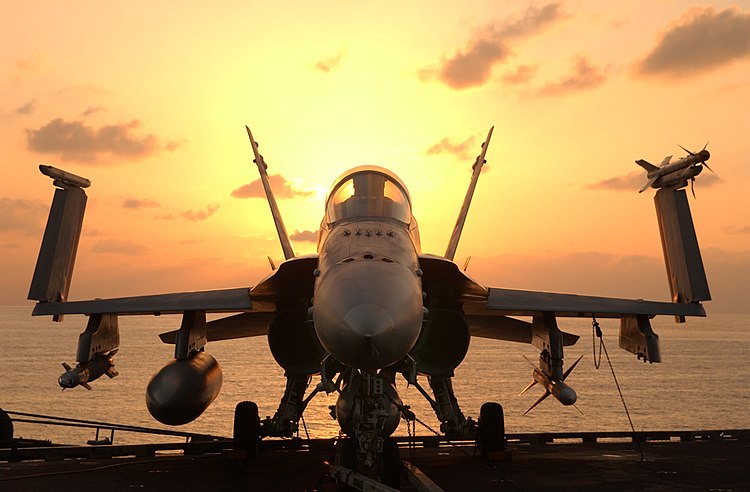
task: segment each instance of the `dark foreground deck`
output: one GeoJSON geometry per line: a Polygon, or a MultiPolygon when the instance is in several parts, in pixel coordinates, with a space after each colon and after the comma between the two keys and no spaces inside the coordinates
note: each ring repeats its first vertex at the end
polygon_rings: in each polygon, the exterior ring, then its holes
{"type": "MultiPolygon", "coordinates": [[[[466,443],[455,445],[431,438],[422,438],[413,451],[402,442],[401,454],[441,489],[447,491],[667,491],[701,490],[708,491],[750,491],[750,431],[731,431],[673,432],[640,434],[635,441],[622,434],[540,434],[508,437],[512,459],[504,461],[485,461],[474,455],[474,447],[466,443]]],[[[303,440],[291,445],[290,441],[264,441],[258,458],[249,462],[231,450],[231,442],[223,441],[130,446],[34,447],[0,449],[0,490],[26,491],[63,490],[89,491],[178,490],[291,490],[337,490],[325,474],[324,461],[332,461],[333,440],[303,440]]],[[[401,490],[421,490],[410,482],[405,470],[401,490]]]]}

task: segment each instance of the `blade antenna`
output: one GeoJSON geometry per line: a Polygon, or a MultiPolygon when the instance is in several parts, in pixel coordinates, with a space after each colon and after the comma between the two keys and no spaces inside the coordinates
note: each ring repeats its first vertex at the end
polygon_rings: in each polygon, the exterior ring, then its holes
{"type": "Polygon", "coordinates": [[[485,141],[482,145],[480,154],[478,155],[472,168],[473,170],[471,181],[461,209],[458,217],[445,254],[446,259],[453,260],[455,256],[461,234],[465,223],[469,208],[483,164],[485,163],[485,155],[494,129],[494,125],[489,131],[485,141]]]}

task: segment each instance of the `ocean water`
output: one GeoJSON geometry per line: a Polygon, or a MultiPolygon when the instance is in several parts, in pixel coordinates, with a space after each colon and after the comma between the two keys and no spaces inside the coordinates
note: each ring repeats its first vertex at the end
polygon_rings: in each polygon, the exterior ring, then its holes
{"type": "MultiPolygon", "coordinates": [[[[102,378],[92,383],[92,392],[80,387],[62,392],[56,382],[65,360],[73,366],[78,337],[85,327],[86,316],[68,316],[63,323],[52,323],[49,318],[30,317],[32,305],[0,308],[0,409],[157,428],[168,428],[152,419],[145,406],[145,388],[151,376],[173,358],[173,346],[161,343],[157,334],[180,327],[180,316],[120,317],[121,347],[114,360],[120,373],[115,379],[102,378]]],[[[601,320],[606,345],[636,430],[750,429],[750,315],[713,315],[702,319],[690,319],[684,324],[675,324],[670,316],[652,320],[653,329],[660,337],[663,363],[649,364],[618,348],[618,320],[601,320]]],[[[594,366],[591,321],[583,319],[561,319],[560,328],[582,336],[576,345],[566,348],[566,365],[583,355],[583,359],[566,381],[578,392],[578,408],[564,407],[551,397],[527,415],[522,414],[544,391],[537,386],[521,396],[517,395],[530,380],[532,368],[523,356],[536,361],[539,354],[532,345],[473,338],[466,358],[455,374],[454,389],[465,414],[476,417],[482,402],[495,401],[504,405],[507,432],[626,431],[631,429],[604,354],[598,371],[594,366]]],[[[234,407],[238,401],[251,400],[257,402],[262,416],[273,414],[284,389],[283,371],[275,364],[264,337],[208,343],[206,350],[220,362],[225,380],[220,395],[208,410],[192,423],[172,429],[231,437],[234,407]]],[[[15,423],[15,437],[51,439],[55,442],[82,443],[94,437],[94,430],[15,423]]],[[[316,395],[306,411],[304,420],[310,437],[334,437],[339,429],[328,413],[328,406],[335,403],[335,395],[316,395]]],[[[433,428],[439,428],[434,413],[418,391],[400,378],[397,382],[400,395],[422,421],[433,428]]],[[[163,439],[117,431],[114,442],[129,443],[163,439]]],[[[418,434],[430,434],[429,430],[417,424],[418,434]]],[[[406,435],[406,426],[403,422],[396,434],[406,435]]],[[[426,378],[419,377],[424,387],[428,388],[426,378]]]]}

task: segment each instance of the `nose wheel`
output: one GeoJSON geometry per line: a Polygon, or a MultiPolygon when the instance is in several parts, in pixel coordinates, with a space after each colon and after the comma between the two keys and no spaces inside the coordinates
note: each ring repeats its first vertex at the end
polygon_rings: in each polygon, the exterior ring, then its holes
{"type": "Polygon", "coordinates": [[[260,423],[257,404],[251,401],[238,402],[235,409],[233,434],[234,448],[236,450],[245,452],[248,458],[253,458],[257,457],[260,423]]]}
{"type": "Polygon", "coordinates": [[[478,422],[477,445],[483,459],[494,459],[497,455],[505,453],[506,447],[506,442],[504,422],[504,414],[502,406],[498,403],[492,402],[485,402],[480,409],[480,414],[478,422]]]}

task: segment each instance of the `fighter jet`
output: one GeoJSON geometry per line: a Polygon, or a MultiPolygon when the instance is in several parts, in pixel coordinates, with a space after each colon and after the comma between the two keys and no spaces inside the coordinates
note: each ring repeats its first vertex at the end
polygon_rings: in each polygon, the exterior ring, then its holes
{"type": "MultiPolygon", "coordinates": [[[[378,166],[354,167],[335,180],[325,201],[316,254],[296,256],[268,179],[266,163],[251,132],[246,128],[254,158],[278,234],[285,261],[252,287],[81,301],[67,299],[86,201],[87,179],[47,166],[39,167],[57,186],[29,295],[37,303],[32,315],[52,315],[58,322],[65,314],[87,314],[89,323],[79,339],[76,368],[69,368],[60,380],[66,388],[92,381],[78,376],[105,359],[108,363],[95,373],[115,374],[112,357],[119,345],[118,315],[183,314],[180,329],[160,335],[163,342],[175,344],[175,358],[153,376],[146,391],[147,407],[155,419],[177,426],[195,420],[215,399],[222,385],[221,367],[205,349],[208,342],[266,335],[273,358],[285,370],[286,386],[274,416],[260,421],[257,405],[250,401],[237,403],[234,425],[235,447],[254,456],[261,438],[294,436],[307,404],[319,391],[339,394],[332,414],[347,437],[338,446],[340,463],[391,484],[397,480],[400,463],[395,443],[390,437],[402,420],[415,417],[398,395],[396,380],[400,376],[420,391],[434,409],[442,433],[449,437],[476,438],[483,453],[505,446],[502,405],[488,401],[480,410],[479,421],[465,417],[453,390],[454,371],[465,358],[472,336],[534,344],[540,351],[539,365],[531,376],[546,392],[538,402],[551,395],[565,405],[573,405],[577,396],[566,380],[575,364],[564,370],[563,348],[576,342],[578,336],[562,332],[557,325],[557,317],[621,318],[620,346],[649,362],[660,362],[658,336],[651,330],[650,318],[657,315],[706,316],[700,301],[710,299],[706,290],[684,288],[680,282],[696,282],[696,274],[674,280],[681,293],[670,302],[635,300],[516,290],[483,286],[472,279],[453,261],[492,136],[491,128],[474,162],[469,187],[444,254],[426,254],[421,251],[419,230],[407,187],[393,172],[378,166]],[[235,313],[207,323],[206,313],[235,313]]],[[[684,235],[668,233],[661,238],[675,248],[682,248],[684,235]]],[[[685,160],[683,168],[708,157],[705,152],[685,160]]],[[[695,265],[682,265],[683,270],[695,271],[695,265]]]]}
{"type": "Polygon", "coordinates": [[[638,192],[642,192],[651,187],[658,189],[661,188],[672,188],[677,189],[685,187],[690,181],[692,194],[695,196],[694,185],[695,177],[702,172],[704,166],[713,172],[706,162],[710,157],[710,153],[706,149],[707,144],[697,153],[688,150],[681,146],[680,147],[688,153],[688,155],[670,163],[672,156],[666,156],[660,165],[656,166],[642,159],[636,160],[637,164],[646,170],[647,174],[647,182],[638,192]]]}

